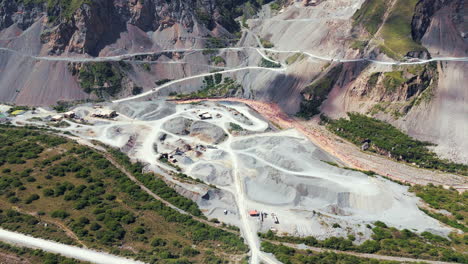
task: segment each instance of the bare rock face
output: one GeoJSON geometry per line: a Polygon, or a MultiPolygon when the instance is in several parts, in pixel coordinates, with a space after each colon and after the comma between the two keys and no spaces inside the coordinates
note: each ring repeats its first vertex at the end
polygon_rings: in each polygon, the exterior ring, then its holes
{"type": "MultiPolygon", "coordinates": [[[[197,12],[203,12],[210,20],[213,28],[218,26],[227,20],[219,12],[216,1],[177,1],[155,0],[94,0],[89,3],[85,2],[75,10],[58,5],[51,7],[47,6],[47,2],[42,4],[24,4],[19,1],[4,1],[0,2],[0,31],[16,24],[21,30],[25,30],[42,17],[47,18],[41,37],[42,43],[46,45],[50,54],[59,55],[65,52],[94,55],[98,56],[100,51],[106,46],[116,42],[122,32],[127,30],[128,25],[134,26],[143,32],[150,32],[165,29],[179,23],[187,32],[192,32],[195,25],[200,23],[197,12]]],[[[237,23],[232,21],[228,23],[237,23]]]]}
{"type": "Polygon", "coordinates": [[[412,35],[413,39],[420,42],[430,24],[432,16],[445,5],[449,3],[457,1],[458,0],[421,0],[416,6],[415,13],[413,17],[412,24],[412,35]]]}
{"type": "Polygon", "coordinates": [[[23,4],[19,4],[14,1],[7,1],[5,0],[0,2],[0,30],[1,30],[15,24],[21,29],[24,30],[31,26],[37,20],[44,15],[45,10],[43,5],[39,4],[29,4],[27,7],[23,4]]]}

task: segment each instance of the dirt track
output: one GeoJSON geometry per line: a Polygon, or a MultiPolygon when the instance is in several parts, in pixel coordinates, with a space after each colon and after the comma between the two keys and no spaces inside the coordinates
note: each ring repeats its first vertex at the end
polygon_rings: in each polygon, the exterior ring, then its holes
{"type": "MultiPolygon", "coordinates": [[[[425,263],[436,264],[448,264],[451,262],[434,261],[422,259],[417,259],[401,257],[392,256],[388,256],[376,254],[357,253],[357,252],[344,251],[329,249],[314,247],[307,246],[288,243],[281,243],[288,246],[297,249],[307,249],[311,250],[315,252],[335,252],[333,253],[352,255],[358,257],[374,259],[389,261],[397,261],[402,263],[411,262],[425,263]]],[[[275,244],[282,244],[275,241],[269,241],[275,244]]]]}
{"type": "Polygon", "coordinates": [[[309,138],[313,143],[342,161],[346,166],[362,170],[366,170],[373,171],[381,175],[404,183],[425,185],[429,183],[451,187],[461,191],[468,189],[468,179],[462,176],[417,168],[406,164],[397,162],[368,152],[363,152],[357,147],[351,143],[343,140],[330,132],[313,120],[307,121],[293,118],[284,113],[278,105],[246,99],[234,98],[220,98],[218,99],[198,99],[175,101],[178,103],[187,103],[201,101],[228,101],[244,103],[276,125],[283,129],[296,129],[309,138]]]}

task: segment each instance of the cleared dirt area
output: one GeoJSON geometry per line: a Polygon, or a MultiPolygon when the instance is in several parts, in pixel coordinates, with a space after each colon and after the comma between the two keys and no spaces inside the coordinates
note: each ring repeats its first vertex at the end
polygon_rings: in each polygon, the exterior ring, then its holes
{"type": "MultiPolygon", "coordinates": [[[[336,136],[318,124],[317,120],[306,121],[289,117],[276,104],[236,98],[225,98],[221,99],[206,99],[210,101],[230,101],[241,102],[246,104],[266,118],[283,129],[291,128],[295,128],[308,137],[311,141],[322,149],[336,157],[346,165],[353,168],[372,171],[395,180],[412,184],[420,184],[425,185],[429,183],[451,187],[461,190],[468,189],[468,181],[466,177],[429,170],[421,169],[405,164],[396,162],[392,160],[366,152],[360,151],[358,147],[336,136]]],[[[191,100],[193,102],[202,100],[191,100]]]]}
{"type": "MultiPolygon", "coordinates": [[[[282,113],[277,106],[253,101],[238,99],[222,99],[203,102],[192,100],[177,104],[161,100],[157,101],[109,103],[98,106],[82,105],[75,108],[76,120],[65,120],[69,126],[61,129],[87,141],[94,140],[119,148],[136,161],[142,162],[146,169],[159,173],[176,185],[176,190],[197,202],[207,217],[216,218],[225,223],[238,226],[250,247],[252,259],[274,263],[272,259],[260,251],[257,231],[264,232],[272,229],[281,234],[285,233],[297,236],[312,235],[320,239],[335,236],[355,235],[358,242],[368,239],[372,233],[365,225],[379,220],[396,227],[447,235],[450,230],[418,210],[418,199],[403,186],[379,177],[372,177],[362,173],[329,165],[333,163],[365,169],[366,163],[353,165],[359,158],[342,151],[352,151],[351,144],[345,143],[320,130],[321,127],[295,120],[282,113]],[[109,112],[116,110],[117,117],[97,118],[96,113],[109,112]],[[332,228],[335,223],[343,228],[332,228]],[[254,216],[248,215],[255,211],[259,212],[254,216]],[[345,144],[346,148],[334,144],[345,144]]],[[[55,113],[40,109],[34,113],[28,112],[14,119],[15,125],[42,124],[55,113]]],[[[396,166],[401,164],[379,158],[396,166]]]]}

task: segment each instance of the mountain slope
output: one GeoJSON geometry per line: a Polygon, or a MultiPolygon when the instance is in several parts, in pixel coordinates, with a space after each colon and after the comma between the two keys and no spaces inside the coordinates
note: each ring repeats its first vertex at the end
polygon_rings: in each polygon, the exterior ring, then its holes
{"type": "MultiPolygon", "coordinates": [[[[393,1],[367,0],[277,1],[273,4],[259,6],[263,1],[180,0],[176,1],[150,0],[96,0],[12,1],[2,0],[0,6],[0,101],[33,105],[50,105],[62,100],[108,99],[126,97],[148,91],[166,82],[218,70],[261,65],[262,58],[269,57],[282,63],[284,71],[265,69],[246,69],[223,74],[221,78],[230,77],[242,86],[240,96],[247,98],[278,103],[286,112],[308,118],[320,112],[333,117],[344,117],[350,110],[368,114],[391,123],[419,139],[428,140],[438,144],[436,151],[446,157],[463,162],[468,162],[468,148],[465,142],[467,93],[462,84],[466,82],[466,62],[442,62],[414,66],[385,64],[395,60],[412,62],[431,57],[467,57],[468,49],[466,34],[468,25],[462,16],[467,4],[461,0],[431,0],[393,1]],[[124,55],[131,54],[117,62],[96,63],[93,58],[124,55]],[[361,58],[367,58],[382,62],[354,61],[361,58]],[[253,49],[260,46],[273,49],[261,51],[253,49]],[[74,61],[54,61],[58,57],[74,61]],[[240,47],[235,50],[224,47],[240,47]]],[[[157,92],[156,96],[174,93],[188,93],[206,87],[201,77],[171,85],[157,92]]]]}

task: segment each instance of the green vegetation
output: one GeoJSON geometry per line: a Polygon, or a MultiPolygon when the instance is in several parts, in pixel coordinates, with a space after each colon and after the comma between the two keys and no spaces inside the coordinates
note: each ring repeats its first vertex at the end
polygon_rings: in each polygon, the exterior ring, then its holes
{"type": "MultiPolygon", "coordinates": [[[[224,231],[194,220],[191,216],[182,214],[150,196],[98,152],[61,137],[53,136],[32,128],[14,128],[3,126],[0,129],[0,184],[1,188],[0,193],[0,224],[2,228],[13,230],[70,244],[78,244],[76,240],[63,231],[63,226],[71,231],[88,247],[137,258],[147,262],[160,262],[181,261],[178,263],[199,262],[212,255],[208,251],[219,248],[228,255],[243,253],[247,248],[242,239],[235,234],[224,231]],[[183,249],[194,244],[201,254],[184,253],[183,249]],[[155,246],[154,240],[163,241],[155,246]],[[131,251],[123,248],[133,248],[131,251]]],[[[132,164],[125,155],[113,149],[110,153],[141,182],[154,192],[171,203],[193,214],[201,216],[201,212],[193,201],[179,195],[154,174],[142,172],[143,166],[138,163],[132,164]]]]}
{"type": "Polygon", "coordinates": [[[220,49],[225,48],[228,46],[226,41],[220,38],[212,37],[211,37],[206,41],[206,45],[208,49],[220,49]]]}
{"type": "Polygon", "coordinates": [[[119,93],[122,87],[121,85],[124,75],[121,71],[118,66],[113,63],[107,62],[96,62],[94,63],[88,63],[83,65],[80,70],[78,78],[81,86],[87,94],[88,93],[94,92],[98,97],[102,98],[108,96],[106,95],[114,96],[119,93]]]}
{"type": "Polygon", "coordinates": [[[392,93],[397,91],[397,87],[398,89],[406,80],[403,76],[403,71],[395,71],[391,72],[385,72],[384,75],[383,83],[387,93],[392,93]]]}
{"type": "Polygon", "coordinates": [[[261,38],[260,40],[263,47],[268,49],[269,48],[273,48],[274,46],[274,44],[268,40],[261,38]]]}
{"type": "Polygon", "coordinates": [[[374,74],[373,72],[367,82],[367,85],[370,87],[374,87],[378,82],[378,80],[381,74],[380,72],[375,72],[374,74]]]}
{"type": "Polygon", "coordinates": [[[402,100],[395,102],[393,101],[391,96],[385,98],[386,101],[382,101],[374,105],[367,113],[373,116],[379,112],[383,112],[387,114],[391,114],[394,118],[400,118],[410,111],[413,107],[418,105],[422,102],[427,102],[431,100],[433,94],[432,91],[437,82],[438,76],[437,63],[433,62],[423,65],[416,65],[394,66],[394,71],[388,72],[375,72],[371,74],[367,82],[367,86],[369,90],[382,87],[386,95],[391,95],[403,92],[406,100],[402,100]],[[403,89],[404,87],[408,87],[408,89],[403,89]]]}
{"type": "Polygon", "coordinates": [[[192,214],[196,216],[203,216],[202,212],[198,208],[197,204],[191,200],[180,195],[171,188],[162,180],[158,177],[151,173],[142,173],[143,169],[143,165],[140,163],[132,163],[128,157],[123,153],[116,149],[108,148],[108,150],[117,161],[127,169],[141,182],[148,188],[156,194],[167,201],[179,208],[192,214]]]}
{"type": "Polygon", "coordinates": [[[319,107],[320,107],[323,101],[325,101],[329,93],[335,84],[338,78],[342,71],[343,65],[339,64],[338,66],[334,67],[329,71],[321,78],[315,81],[304,89],[302,93],[305,99],[301,102],[300,109],[296,116],[307,119],[315,115],[320,113],[319,107]]]}
{"type": "Polygon", "coordinates": [[[361,114],[353,113],[348,113],[349,120],[344,118],[334,120],[329,122],[328,127],[331,131],[339,136],[349,140],[353,143],[360,146],[365,139],[371,141],[369,150],[380,154],[389,155],[393,158],[399,161],[404,161],[410,163],[414,163],[420,167],[431,169],[435,169],[447,172],[464,175],[468,175],[468,166],[463,164],[454,163],[447,160],[440,159],[434,152],[430,151],[427,147],[433,145],[427,142],[423,142],[412,138],[391,125],[382,121],[361,114]]]}
{"type": "Polygon", "coordinates": [[[143,92],[143,88],[138,86],[136,86],[132,88],[132,95],[137,95],[142,93],[143,92]]]}
{"type": "MultiPolygon", "coordinates": [[[[42,250],[36,249],[32,249],[18,246],[14,246],[0,241],[0,253],[2,253],[0,257],[0,263],[8,263],[11,261],[17,261],[4,256],[6,255],[19,257],[17,259],[26,259],[27,263],[32,263],[55,264],[83,264],[89,262],[83,262],[75,259],[71,259],[60,255],[46,252],[42,250]]],[[[16,263],[21,263],[19,262],[13,262],[16,263]]]]}
{"type": "Polygon", "coordinates": [[[366,113],[369,114],[372,116],[373,116],[380,112],[388,113],[387,107],[388,108],[391,104],[391,102],[382,102],[380,103],[375,103],[377,104],[373,105],[372,108],[366,113]]]}
{"type": "Polygon", "coordinates": [[[205,55],[210,55],[215,54],[219,51],[217,49],[209,48],[205,49],[203,49],[202,54],[205,55]]]}
{"type": "Polygon", "coordinates": [[[240,132],[245,130],[239,125],[235,123],[230,122],[229,125],[229,131],[232,132],[240,132]]]}
{"type": "Polygon", "coordinates": [[[397,54],[397,58],[401,58],[411,51],[421,51],[426,49],[412,39],[411,30],[411,24],[416,4],[417,4],[418,0],[398,0],[394,7],[390,12],[385,24],[383,25],[381,33],[384,40],[384,46],[392,52],[388,54],[392,57],[396,57],[391,55],[393,53],[397,54]]]}
{"type": "Polygon", "coordinates": [[[293,64],[294,63],[299,60],[302,60],[304,57],[305,56],[301,53],[296,53],[292,55],[286,59],[286,64],[289,65],[293,64]]]}
{"type": "Polygon", "coordinates": [[[141,64],[141,66],[145,71],[150,72],[151,72],[151,65],[148,63],[145,63],[141,64]]]}
{"type": "Polygon", "coordinates": [[[14,106],[10,108],[7,112],[9,114],[11,114],[16,111],[27,111],[31,109],[27,106],[14,106]]]}
{"type": "MultiPolygon", "coordinates": [[[[381,26],[382,28],[381,33],[384,43],[379,46],[381,51],[390,57],[396,59],[402,59],[409,51],[422,51],[426,49],[412,39],[411,30],[411,24],[416,4],[419,0],[398,0],[391,10],[386,10],[389,8],[388,1],[380,0],[366,0],[362,6],[353,16],[355,26],[360,25],[365,28],[370,35],[373,36],[381,26]],[[389,12],[386,22],[383,24],[383,19],[386,12],[389,12]]],[[[352,45],[353,48],[361,48],[362,44],[355,41],[352,45]]]]}
{"type": "Polygon", "coordinates": [[[159,86],[172,81],[171,79],[162,79],[157,81],[154,83],[158,86],[159,86]]]}
{"type": "MultiPolygon", "coordinates": [[[[41,221],[40,217],[30,215],[10,209],[0,210],[0,226],[5,229],[28,234],[38,237],[49,239],[68,244],[76,245],[76,242],[66,235],[67,234],[56,225],[52,223],[41,221]]],[[[18,198],[18,194],[11,191],[2,192],[2,194],[6,199],[8,196],[8,203],[18,205],[23,203],[28,204],[25,198],[18,198]]],[[[5,183],[10,181],[14,185],[18,184],[18,190],[25,188],[25,184],[18,180],[12,181],[11,177],[6,176],[7,180],[2,180],[1,186],[6,186],[5,183]]],[[[5,189],[11,190],[12,188],[5,187],[5,189]]],[[[3,205],[2,208],[6,208],[3,205]]]]}
{"type": "Polygon", "coordinates": [[[161,156],[159,159],[162,163],[164,163],[173,168],[177,170],[175,171],[181,172],[182,170],[182,168],[181,168],[177,165],[169,161],[168,159],[161,156]]]}
{"type": "Polygon", "coordinates": [[[368,43],[368,41],[366,40],[354,40],[351,44],[351,48],[354,49],[356,49],[362,52],[366,47],[368,43]]]}
{"type": "Polygon", "coordinates": [[[24,5],[29,5],[46,4],[47,12],[50,21],[54,22],[59,18],[64,18],[68,20],[71,19],[76,10],[84,4],[92,5],[92,0],[15,0],[16,2],[26,4],[24,5]]]}
{"type": "Polygon", "coordinates": [[[278,3],[275,2],[271,4],[270,7],[272,10],[278,11],[282,8],[281,7],[278,3]]]}
{"type": "Polygon", "coordinates": [[[410,191],[414,192],[419,197],[436,210],[423,209],[426,213],[444,223],[453,227],[460,229],[465,232],[468,232],[468,192],[460,193],[453,189],[445,189],[441,186],[435,186],[431,184],[425,186],[418,185],[410,187],[410,191]],[[436,211],[437,210],[444,210],[448,213],[443,214],[436,211]]]}
{"type": "MultiPolygon", "coordinates": [[[[260,63],[259,65],[260,67],[271,68],[280,68],[281,66],[281,64],[276,62],[271,61],[264,58],[262,58],[260,63]]],[[[272,58],[269,59],[273,60],[272,58]]]]}
{"type": "Polygon", "coordinates": [[[214,56],[212,57],[211,58],[211,62],[215,64],[215,65],[224,64],[226,63],[223,57],[219,56],[214,56]]]}
{"type": "Polygon", "coordinates": [[[222,74],[216,72],[213,76],[209,76],[205,77],[203,82],[205,86],[201,90],[187,94],[177,94],[176,97],[180,99],[191,99],[206,98],[221,97],[234,96],[240,91],[242,91],[242,86],[232,79],[228,77],[222,79],[222,74]]]}
{"type": "MultiPolygon", "coordinates": [[[[348,238],[338,237],[331,237],[324,240],[318,240],[312,236],[306,237],[276,236],[273,232],[269,231],[263,234],[259,233],[259,236],[264,239],[289,243],[304,244],[309,246],[325,248],[344,251],[351,251],[365,253],[373,253],[383,255],[387,255],[435,260],[446,261],[451,261],[461,263],[468,263],[468,255],[452,250],[456,243],[443,237],[432,234],[424,231],[420,236],[406,229],[400,230],[392,227],[388,227],[385,223],[378,221],[372,225],[367,226],[373,230],[372,238],[359,245],[352,244],[356,237],[350,235],[348,238]]],[[[466,251],[467,245],[465,240],[465,245],[460,248],[460,252],[466,251]]]]}
{"type": "Polygon", "coordinates": [[[396,264],[401,262],[384,261],[373,259],[363,258],[345,254],[340,254],[332,252],[327,252],[317,253],[310,250],[297,250],[287,246],[283,245],[276,245],[272,243],[268,242],[262,242],[261,245],[263,251],[274,254],[277,259],[283,263],[288,264],[330,264],[334,263],[347,264],[353,264],[358,263],[367,264],[396,264]]]}
{"type": "Polygon", "coordinates": [[[63,101],[58,101],[56,105],[52,107],[54,110],[60,113],[67,112],[72,105],[71,102],[63,101]]]}
{"type": "Polygon", "coordinates": [[[372,177],[373,176],[377,175],[378,174],[373,171],[361,170],[353,168],[347,167],[343,167],[338,164],[335,162],[328,161],[322,160],[322,162],[324,162],[332,166],[344,169],[349,170],[360,172],[372,177]]]}
{"type": "Polygon", "coordinates": [[[362,5],[360,9],[356,11],[356,12],[353,16],[354,21],[354,25],[361,25],[372,35],[374,35],[380,27],[383,22],[383,17],[386,11],[387,7],[387,1],[383,0],[366,0],[362,5]]]}

